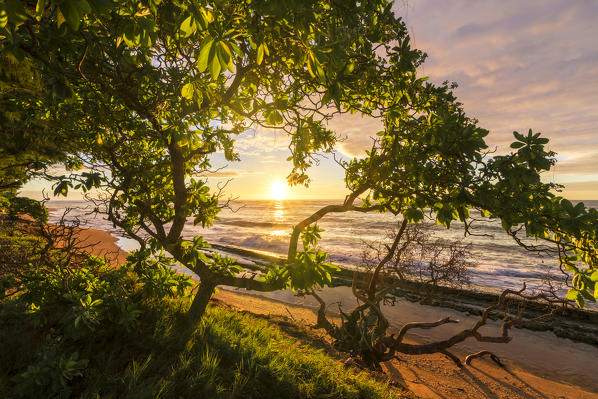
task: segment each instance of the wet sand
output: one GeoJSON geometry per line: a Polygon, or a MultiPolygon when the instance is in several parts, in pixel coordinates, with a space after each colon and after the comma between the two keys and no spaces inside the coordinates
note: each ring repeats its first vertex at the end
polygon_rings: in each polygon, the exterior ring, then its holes
{"type": "Polygon", "coordinates": [[[110,233],[106,231],[90,228],[79,228],[78,231],[77,236],[83,246],[89,246],[89,251],[98,256],[105,257],[111,265],[118,265],[124,263],[128,254],[127,252],[122,249],[117,245],[118,239],[110,233]]]}

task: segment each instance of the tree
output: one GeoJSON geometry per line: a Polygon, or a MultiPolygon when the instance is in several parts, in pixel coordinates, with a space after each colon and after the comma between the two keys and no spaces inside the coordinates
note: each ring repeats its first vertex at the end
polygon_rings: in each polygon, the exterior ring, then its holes
{"type": "Polygon", "coordinates": [[[9,1],[3,51],[31,61],[43,77],[54,77],[60,102],[49,96],[41,97],[52,127],[58,136],[74,137],[82,173],[66,176],[56,185],[55,194],[66,194],[71,186],[85,189],[100,187],[108,194],[103,204],[110,220],[141,244],[140,256],[149,257],[152,252],[165,251],[199,275],[201,283],[190,312],[199,318],[216,285],[229,285],[258,290],[275,290],[291,285],[297,289],[328,282],[333,267],[308,247],[314,236],[307,231],[302,261],[271,272],[262,280],[238,277],[239,268],[226,258],[207,259],[200,249],[206,245],[200,237],[188,242],[181,238],[186,219],[193,216],[195,222],[209,227],[219,209],[217,193],[211,193],[201,175],[210,168],[210,154],[222,151],[230,162],[239,159],[233,148],[233,137],[251,124],[284,129],[290,134],[293,166],[289,181],[305,184],[315,151],[331,151],[336,136],[322,125],[325,120],[346,110],[375,113],[390,94],[383,81],[404,86],[414,99],[418,90],[425,90],[422,81],[416,80],[415,70],[424,56],[409,47],[407,32],[385,2],[354,3],[297,2],[289,7],[273,2],[183,3],[157,2],[39,2],[35,11],[9,1]],[[375,51],[382,52],[396,61],[390,64],[375,51]]]}
{"type": "MultiPolygon", "coordinates": [[[[407,28],[391,10],[392,3],[384,0],[331,2],[318,0],[287,2],[270,1],[190,2],[78,0],[23,2],[8,0],[1,3],[2,53],[29,63],[40,76],[46,93],[35,98],[53,134],[71,139],[77,172],[60,177],[54,193],[67,195],[69,188],[101,189],[104,195],[96,199],[112,222],[140,244],[141,249],[132,257],[140,261],[163,251],[195,272],[202,280],[190,310],[193,319],[200,318],[216,286],[225,285],[261,291],[284,289],[307,290],[329,283],[335,267],[326,262],[326,254],[316,247],[321,232],[315,223],[330,212],[390,212],[406,223],[421,221],[425,212],[433,212],[437,222],[449,228],[452,220],[468,221],[471,207],[502,221],[504,228],[521,246],[520,231],[555,245],[562,268],[575,275],[569,297],[580,303],[595,299],[597,213],[551,194],[557,186],[541,182],[541,173],[552,167],[554,154],[543,149],[548,140],[530,131],[526,137],[516,132],[515,153],[491,157],[483,138],[489,133],[466,116],[447,83],[435,86],[416,74],[426,55],[410,46],[407,28]],[[207,245],[200,236],[185,241],[182,237],[187,219],[209,228],[220,209],[221,191],[211,191],[205,181],[212,153],[223,153],[229,162],[241,159],[234,149],[234,137],[251,126],[282,129],[289,135],[292,167],[288,179],[291,184],[308,184],[307,172],[317,153],[333,151],[336,135],[324,126],[331,117],[357,112],[383,121],[384,127],[365,158],[344,162],[348,194],[343,204],[328,205],[293,228],[286,265],[273,268],[260,278],[247,278],[233,261],[223,256],[206,257],[201,249],[207,245]]],[[[376,269],[367,294],[371,303],[378,301],[376,269]]]]}
{"type": "Polygon", "coordinates": [[[0,148],[0,191],[13,191],[18,188],[33,176],[43,173],[51,162],[65,161],[70,147],[68,141],[53,134],[43,119],[44,110],[40,109],[36,101],[42,94],[43,88],[39,76],[33,68],[30,62],[24,60],[20,62],[10,55],[0,54],[0,140],[3,144],[0,148]]]}
{"type": "Polygon", "coordinates": [[[483,342],[509,342],[508,329],[524,321],[508,312],[509,297],[531,300],[542,300],[551,304],[574,301],[582,308],[586,300],[596,302],[598,282],[596,239],[598,210],[585,208],[583,202],[573,206],[570,201],[554,194],[559,186],[541,181],[541,174],[554,164],[554,153],[543,149],[548,140],[530,130],[526,136],[514,131],[515,142],[510,146],[515,152],[500,156],[491,156],[484,141],[487,131],[476,126],[476,122],[467,117],[446,86],[435,88],[434,107],[416,112],[405,112],[400,108],[390,108],[384,117],[384,128],[365,158],[344,162],[347,187],[350,191],[342,204],[325,206],[295,226],[289,247],[289,262],[297,256],[298,239],[303,229],[310,228],[327,214],[350,211],[369,212],[388,212],[397,216],[400,227],[392,243],[374,269],[363,291],[353,290],[360,303],[351,312],[341,313],[343,321],[340,327],[328,321],[325,315],[326,305],[315,291],[306,291],[320,302],[318,325],[328,331],[340,347],[359,356],[369,366],[377,367],[378,363],[393,358],[396,352],[415,354],[442,352],[460,364],[459,360],[447,350],[470,336],[483,342]],[[406,345],[401,340],[410,328],[431,328],[454,321],[449,318],[429,323],[407,323],[396,337],[388,332],[389,324],[380,307],[380,303],[387,298],[393,284],[380,287],[380,273],[397,254],[405,241],[404,234],[409,224],[422,221],[427,213],[438,224],[449,228],[452,221],[459,220],[464,223],[466,235],[475,220],[469,215],[472,209],[478,210],[482,216],[500,220],[505,231],[516,243],[531,251],[546,253],[556,258],[570,289],[565,299],[556,298],[553,292],[530,295],[522,291],[505,290],[496,303],[484,311],[478,323],[443,341],[422,345],[406,345]],[[498,336],[486,336],[479,332],[491,313],[497,313],[505,320],[501,332],[498,336]],[[357,198],[366,195],[361,204],[356,204],[357,198]]]}

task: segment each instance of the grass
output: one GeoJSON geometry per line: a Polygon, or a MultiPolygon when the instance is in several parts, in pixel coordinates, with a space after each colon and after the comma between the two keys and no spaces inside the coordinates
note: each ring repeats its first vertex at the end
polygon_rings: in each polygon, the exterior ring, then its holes
{"type": "Polygon", "coordinates": [[[51,262],[43,267],[36,262],[35,249],[39,247],[39,238],[28,223],[3,223],[0,217],[0,295],[4,292],[5,278],[14,275],[32,283],[27,290],[0,299],[0,398],[26,397],[61,398],[282,398],[403,398],[406,393],[363,372],[345,368],[329,349],[301,326],[236,311],[212,303],[200,322],[190,327],[185,316],[190,302],[187,298],[166,299],[145,289],[138,275],[99,266],[69,265],[61,275],[51,262]],[[91,298],[104,301],[104,307],[92,304],[91,298]],[[116,312],[115,308],[132,306],[130,310],[116,312]],[[123,316],[136,316],[124,324],[123,316]],[[79,267],[87,267],[85,274],[79,274],[79,267]]]}
{"type": "MultiPolygon", "coordinates": [[[[323,351],[284,333],[281,328],[265,320],[219,306],[210,306],[202,322],[190,330],[179,328],[177,323],[187,306],[185,300],[160,301],[145,310],[141,328],[127,333],[116,331],[79,342],[76,347],[62,349],[64,353],[77,351],[78,358],[90,360],[80,374],[69,380],[67,389],[61,391],[61,396],[123,398],[313,398],[392,398],[401,396],[403,392],[374,379],[366,373],[345,369],[341,363],[323,351]]],[[[16,307],[4,304],[0,318],[2,350],[0,356],[0,397],[16,397],[27,365],[40,363],[38,352],[51,333],[23,327],[30,324],[18,320],[24,313],[16,307]]]]}

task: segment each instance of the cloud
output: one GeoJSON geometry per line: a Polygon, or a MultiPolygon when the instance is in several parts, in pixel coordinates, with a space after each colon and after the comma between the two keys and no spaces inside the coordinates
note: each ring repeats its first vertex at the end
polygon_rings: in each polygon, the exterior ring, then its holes
{"type": "MultiPolygon", "coordinates": [[[[596,200],[596,194],[598,191],[598,180],[585,180],[587,181],[568,182],[563,184],[565,187],[559,195],[562,195],[571,199],[578,200],[596,200]]],[[[593,204],[585,204],[587,205],[594,206],[593,204]]]]}
{"type": "MultiPolygon", "coordinates": [[[[372,138],[376,136],[377,132],[384,128],[380,120],[358,114],[345,114],[340,116],[336,116],[327,122],[327,127],[335,132],[339,138],[337,149],[344,155],[351,157],[363,155],[365,149],[370,148],[372,144],[372,138]]],[[[290,156],[289,148],[290,138],[284,131],[261,128],[249,130],[236,137],[235,148],[242,153],[243,158],[250,156],[259,157],[259,161],[263,163],[280,163],[281,155],[290,156]]]]}
{"type": "Polygon", "coordinates": [[[286,150],[288,151],[289,139],[286,133],[275,129],[250,129],[235,138],[235,148],[240,151],[245,155],[261,155],[286,150]]]}
{"type": "Polygon", "coordinates": [[[583,181],[571,182],[565,183],[565,187],[568,189],[573,190],[580,190],[578,191],[584,190],[586,191],[591,189],[592,190],[598,190],[598,180],[585,180],[587,181],[583,181]]]}
{"type": "Polygon", "coordinates": [[[555,173],[560,174],[583,175],[594,175],[598,173],[598,169],[596,166],[598,158],[598,151],[594,152],[584,153],[568,158],[558,162],[553,169],[555,173]]]}
{"type": "Polygon", "coordinates": [[[237,178],[245,176],[254,175],[260,175],[264,173],[261,171],[250,170],[242,169],[223,169],[212,172],[202,173],[200,177],[215,178],[237,178]]]}
{"type": "MultiPolygon", "coordinates": [[[[434,0],[395,2],[395,12],[404,18],[416,47],[425,51],[430,55],[419,72],[435,82],[455,81],[460,85],[456,92],[468,115],[478,119],[482,127],[489,129],[488,144],[502,152],[508,151],[514,129],[524,133],[530,128],[551,139],[549,147],[565,159],[575,159],[592,147],[598,148],[598,47],[594,44],[598,33],[598,2],[571,2],[554,0],[521,2],[513,0],[474,2],[463,0],[439,3],[434,0]]],[[[344,155],[359,156],[371,145],[371,138],[382,126],[378,121],[356,115],[345,115],[331,120],[329,127],[345,139],[338,147],[344,155]]],[[[560,164],[560,169],[574,174],[598,173],[598,163],[569,163],[560,164]]]]}
{"type": "Polygon", "coordinates": [[[343,114],[345,115],[337,116],[328,122],[327,127],[336,133],[341,138],[337,147],[342,154],[351,157],[359,156],[363,155],[365,150],[371,147],[373,140],[377,132],[383,129],[383,123],[378,119],[358,114],[343,114]]]}
{"type": "Polygon", "coordinates": [[[595,106],[598,102],[598,51],[594,39],[598,34],[598,26],[594,23],[598,15],[598,3],[555,1],[486,1],[482,2],[454,1],[440,5],[432,0],[408,2],[408,7],[397,7],[397,12],[404,16],[417,47],[427,52],[430,56],[420,71],[435,81],[455,81],[461,85],[456,91],[468,114],[480,120],[480,125],[490,130],[489,143],[504,151],[512,139],[512,130],[526,131],[529,127],[551,138],[553,149],[566,156],[574,156],[580,144],[598,146],[598,113],[595,106]]]}

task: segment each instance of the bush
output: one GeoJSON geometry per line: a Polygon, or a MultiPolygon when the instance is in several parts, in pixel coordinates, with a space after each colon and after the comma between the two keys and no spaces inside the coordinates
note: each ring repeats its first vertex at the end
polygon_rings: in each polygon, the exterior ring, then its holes
{"type": "Polygon", "coordinates": [[[79,355],[78,348],[89,347],[91,342],[108,342],[116,336],[122,336],[124,340],[131,339],[130,334],[140,327],[140,316],[149,303],[158,299],[185,295],[190,285],[189,278],[178,274],[163,262],[140,257],[134,252],[131,257],[134,261],[117,268],[110,267],[105,260],[88,254],[74,267],[49,268],[47,264],[42,267],[26,267],[17,275],[5,275],[2,279],[3,292],[19,292],[13,300],[5,299],[1,304],[2,324],[8,326],[1,331],[5,339],[13,342],[11,351],[4,351],[1,361],[4,374],[11,377],[3,382],[14,395],[29,397],[34,393],[50,396],[69,396],[73,381],[82,376],[96,351],[84,351],[86,355],[79,355]]]}
{"type": "Polygon", "coordinates": [[[29,215],[35,220],[41,222],[47,222],[49,214],[47,209],[41,202],[25,197],[19,197],[9,192],[0,193],[0,212],[6,213],[12,220],[16,219],[18,215],[29,215]]]}
{"type": "Polygon", "coordinates": [[[0,397],[92,397],[101,396],[140,398],[160,397],[261,398],[309,398],[313,397],[372,398],[396,397],[397,392],[389,389],[387,384],[372,380],[367,374],[348,372],[340,363],[324,353],[287,336],[279,329],[266,321],[219,307],[210,307],[199,325],[189,328],[187,324],[177,322],[185,319],[189,301],[186,295],[189,285],[188,278],[177,274],[160,259],[146,259],[139,253],[132,253],[127,264],[119,268],[110,268],[103,259],[90,256],[77,268],[52,271],[32,268],[20,281],[24,288],[21,294],[0,301],[0,338],[4,349],[0,355],[0,397]]]}

